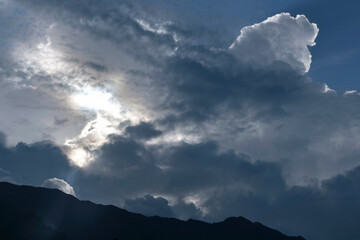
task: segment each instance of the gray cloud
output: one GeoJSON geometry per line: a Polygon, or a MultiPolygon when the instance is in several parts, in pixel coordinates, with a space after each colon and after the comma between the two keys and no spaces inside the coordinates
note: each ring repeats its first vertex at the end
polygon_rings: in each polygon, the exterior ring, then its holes
{"type": "MultiPolygon", "coordinates": [[[[359,192],[356,188],[360,170],[356,168],[342,175],[308,186],[287,186],[279,165],[271,163],[262,162],[250,163],[251,159],[245,155],[236,155],[232,153],[219,153],[216,144],[210,143],[197,145],[185,144],[167,149],[167,153],[158,154],[158,149],[148,149],[149,154],[155,156],[156,161],[152,163],[155,171],[148,168],[145,172],[138,168],[134,168],[125,173],[118,174],[115,181],[109,174],[99,175],[87,175],[86,179],[79,178],[79,187],[85,192],[92,192],[94,198],[101,202],[110,202],[125,197],[120,205],[130,210],[150,215],[173,216],[185,219],[192,218],[210,221],[219,221],[229,216],[237,215],[246,217],[292,234],[300,234],[310,239],[336,239],[341,235],[352,239],[359,235],[356,226],[356,217],[359,210],[356,203],[359,197],[359,192]],[[160,197],[145,195],[150,192],[160,197]]],[[[109,157],[111,150],[119,157],[115,158],[105,157],[106,161],[116,161],[117,165],[112,165],[112,170],[116,172],[118,167],[122,171],[124,162],[131,161],[135,163],[139,161],[138,157],[126,152],[134,152],[141,147],[142,143],[133,144],[138,147],[126,147],[126,151],[118,145],[113,149],[108,147],[101,150],[106,152],[109,157]]],[[[123,138],[120,143],[126,145],[123,138]]]]}
{"type": "Polygon", "coordinates": [[[90,62],[85,62],[84,65],[85,66],[96,71],[102,72],[106,72],[108,71],[107,67],[96,63],[90,62]]]}
{"type": "Polygon", "coordinates": [[[141,213],[148,216],[157,216],[170,217],[174,217],[174,215],[171,208],[168,204],[167,200],[161,197],[156,198],[150,195],[146,195],[146,196],[140,198],[132,199],[126,199],[124,204],[124,208],[130,211],[138,213],[141,213]]]}
{"type": "Polygon", "coordinates": [[[201,219],[201,211],[192,203],[186,203],[181,200],[170,206],[168,200],[162,197],[155,197],[151,195],[144,195],[146,196],[133,199],[125,199],[124,203],[122,206],[126,209],[130,211],[140,213],[149,216],[175,217],[185,220],[192,219],[201,219]]]}
{"type": "Polygon", "coordinates": [[[154,127],[152,124],[144,122],[142,122],[136,126],[129,126],[125,129],[125,133],[130,135],[132,138],[139,139],[149,139],[160,136],[162,132],[154,128],[154,127]]]}
{"type": "Polygon", "coordinates": [[[16,184],[16,182],[12,179],[11,174],[9,171],[4,170],[0,168],[0,181],[4,182],[8,182],[16,184]]]}
{"type": "MultiPolygon", "coordinates": [[[[14,176],[19,182],[40,185],[36,179],[45,181],[47,176],[52,175],[61,177],[66,176],[78,190],[78,195],[84,199],[91,199],[103,203],[115,203],[130,210],[150,215],[172,216],[184,219],[192,218],[210,221],[218,221],[230,216],[243,216],[292,234],[301,234],[310,239],[336,239],[341,235],[352,239],[358,236],[356,217],[360,211],[356,206],[360,194],[357,188],[357,184],[359,176],[359,167],[346,173],[311,186],[286,186],[279,164],[261,162],[251,163],[251,159],[243,154],[238,155],[231,152],[219,153],[217,143],[193,144],[184,144],[168,148],[165,153],[156,148],[145,148],[142,142],[138,142],[124,138],[114,137],[109,143],[101,149],[101,154],[93,166],[98,170],[80,169],[74,173],[72,169],[67,169],[67,175],[62,175],[60,165],[50,165],[55,169],[49,172],[50,166],[44,166],[44,159],[57,159],[49,153],[50,149],[55,152],[61,151],[43,143],[26,146],[29,159],[33,159],[30,165],[18,164],[8,168],[15,172],[14,176]],[[100,167],[109,168],[105,172],[101,171],[100,167]],[[159,197],[152,196],[147,193],[153,193],[159,197]],[[36,156],[30,152],[37,152],[36,156]]],[[[6,157],[10,149],[2,148],[2,160],[6,157]]],[[[6,175],[10,176],[10,171],[2,170],[6,175]]],[[[7,166],[2,161],[1,166],[7,166]]]]}
{"type": "Polygon", "coordinates": [[[289,233],[294,232],[302,233],[302,235],[308,239],[334,239],[345,238],[352,239],[357,237],[359,233],[357,226],[359,209],[356,203],[359,198],[359,192],[351,182],[358,180],[359,169],[355,168],[347,173],[322,182],[321,186],[294,187],[286,189],[279,198],[271,200],[260,197],[250,195],[244,196],[233,194],[222,195],[223,199],[212,199],[208,202],[209,206],[218,206],[219,202],[226,202],[227,207],[218,209],[218,213],[224,216],[235,212],[239,212],[253,220],[257,220],[289,233]],[[252,209],[257,208],[259,212],[255,213],[252,209]]]}
{"type": "Polygon", "coordinates": [[[20,184],[42,185],[40,184],[47,179],[55,176],[59,178],[65,179],[69,178],[71,172],[71,168],[66,157],[62,152],[61,149],[49,142],[38,142],[30,145],[19,142],[16,146],[12,147],[0,146],[0,165],[3,170],[7,172],[11,179],[20,184]]]}

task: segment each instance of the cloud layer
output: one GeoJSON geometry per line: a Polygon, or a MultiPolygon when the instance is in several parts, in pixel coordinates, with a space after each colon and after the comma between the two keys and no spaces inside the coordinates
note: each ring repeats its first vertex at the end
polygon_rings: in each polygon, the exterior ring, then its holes
{"type": "MultiPolygon", "coordinates": [[[[0,130],[6,134],[0,134],[0,179],[17,183],[59,188],[65,192],[101,203],[114,204],[149,215],[160,215],[185,219],[192,218],[214,221],[230,216],[239,215],[258,221],[293,235],[302,235],[315,240],[344,238],[355,239],[359,237],[356,218],[360,211],[355,203],[360,198],[356,186],[359,176],[359,105],[360,97],[356,92],[337,93],[324,83],[311,79],[307,74],[311,64],[310,46],[314,46],[319,29],[303,15],[293,17],[287,13],[278,14],[259,23],[243,28],[236,39],[224,39],[212,29],[185,22],[179,23],[153,17],[152,10],[130,2],[106,1],[65,1],[17,0],[2,4],[0,11],[7,14],[21,10],[20,17],[6,25],[7,31],[2,40],[7,47],[0,59],[0,114],[8,117],[1,120],[0,130]],[[18,30],[18,21],[29,24],[18,30]]],[[[0,32],[4,32],[6,27],[0,26],[0,32]]]]}

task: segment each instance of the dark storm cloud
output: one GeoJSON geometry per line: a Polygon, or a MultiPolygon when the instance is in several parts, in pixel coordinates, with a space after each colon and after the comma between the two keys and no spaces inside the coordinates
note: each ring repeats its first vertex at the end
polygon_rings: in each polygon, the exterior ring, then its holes
{"type": "Polygon", "coordinates": [[[96,160],[91,162],[82,172],[79,172],[78,181],[78,185],[83,191],[78,193],[82,198],[89,199],[95,199],[102,202],[110,203],[114,202],[118,204],[120,200],[124,200],[125,197],[142,196],[160,190],[166,181],[165,177],[161,169],[157,166],[152,152],[147,150],[144,144],[133,139],[120,136],[110,136],[109,142],[105,144],[97,151],[96,160]]]}
{"type": "Polygon", "coordinates": [[[167,200],[161,197],[156,198],[150,195],[146,195],[146,196],[140,198],[132,199],[126,199],[123,207],[130,211],[138,213],[141,213],[148,216],[153,216],[174,217],[174,215],[171,208],[168,204],[167,200]]]}
{"type": "Polygon", "coordinates": [[[20,143],[13,147],[7,147],[4,145],[0,145],[0,165],[3,171],[7,172],[13,181],[22,184],[28,184],[39,185],[48,178],[57,177],[67,179],[71,171],[71,168],[66,157],[58,147],[49,142],[40,142],[32,144],[20,143]]]}
{"type": "Polygon", "coordinates": [[[215,210],[221,215],[220,219],[231,213],[237,212],[253,220],[260,221],[268,225],[282,230],[286,232],[301,233],[305,238],[317,240],[324,239],[356,239],[359,235],[359,217],[360,209],[357,203],[360,196],[359,188],[354,183],[359,180],[359,168],[356,168],[343,175],[340,175],[329,180],[322,182],[321,186],[293,187],[285,189],[282,195],[276,199],[270,200],[257,196],[250,195],[248,196],[226,193],[220,199],[214,198],[209,200],[206,205],[212,209],[220,203],[226,203],[226,207],[215,210]],[[254,207],[258,212],[253,212],[254,207]]]}
{"type": "MultiPolygon", "coordinates": [[[[346,96],[324,91],[324,85],[310,80],[309,78],[294,71],[285,62],[277,62],[268,68],[258,69],[244,67],[233,60],[231,55],[221,54],[227,68],[207,62],[214,58],[204,56],[201,63],[187,57],[173,57],[160,72],[154,74],[151,78],[166,82],[167,89],[170,93],[161,107],[168,110],[176,111],[175,115],[169,115],[158,122],[166,125],[171,129],[176,125],[195,126],[195,134],[203,131],[204,124],[215,119],[223,119],[218,121],[218,125],[217,137],[206,133],[204,139],[214,138],[226,148],[238,148],[251,155],[256,159],[268,159],[272,161],[283,161],[285,166],[289,168],[309,168],[308,173],[317,166],[320,178],[326,178],[338,173],[339,167],[344,170],[351,169],[359,164],[355,156],[360,152],[353,134],[358,127],[355,119],[359,119],[359,110],[356,106],[360,100],[358,95],[346,96]],[[265,136],[254,139],[245,139],[247,134],[251,135],[251,123],[263,124],[269,131],[265,136]],[[340,143],[343,147],[337,148],[336,153],[328,154],[325,146],[327,142],[336,145],[338,141],[343,142],[349,141],[349,145],[340,143]],[[219,140],[218,134],[230,140],[224,141],[219,140]],[[258,145],[260,152],[250,149],[258,145]],[[263,151],[268,151],[273,153],[258,154],[263,151]],[[328,162],[329,157],[335,159],[328,162]],[[350,139],[354,137],[353,144],[350,139]]],[[[291,175],[297,181],[306,174],[301,170],[298,176],[291,175]]],[[[329,152],[336,151],[332,147],[329,152]]]]}
{"type": "MultiPolygon", "coordinates": [[[[217,113],[217,107],[224,106],[227,110],[239,112],[246,111],[247,106],[259,111],[259,115],[268,113],[274,115],[286,115],[283,105],[291,103],[298,100],[301,95],[306,95],[308,91],[313,91],[321,87],[314,84],[309,84],[307,78],[291,71],[278,71],[270,69],[266,70],[244,69],[236,63],[231,55],[223,54],[222,58],[227,62],[230,69],[225,69],[215,66],[207,66],[189,58],[174,57],[161,72],[161,74],[153,77],[161,78],[169,84],[173,92],[169,96],[168,102],[168,107],[177,109],[185,116],[192,116],[192,112],[196,113],[204,118],[199,117],[196,119],[205,119],[210,116],[217,113]],[[311,89],[309,85],[313,85],[314,90],[311,89]]],[[[217,57],[216,55],[208,57],[217,57]]]]}
{"type": "Polygon", "coordinates": [[[141,123],[135,126],[130,126],[125,129],[125,133],[130,135],[132,138],[139,139],[149,139],[160,136],[162,132],[156,129],[155,128],[152,124],[144,122],[141,122],[141,123]]]}
{"type": "Polygon", "coordinates": [[[144,195],[146,196],[133,199],[126,199],[123,205],[124,208],[130,211],[140,213],[149,216],[175,217],[185,220],[191,219],[197,219],[201,218],[201,214],[200,210],[195,207],[192,203],[188,204],[180,200],[174,205],[170,206],[168,201],[164,198],[160,197],[155,197],[151,195],[144,195]]]}
{"type": "MultiPolygon", "coordinates": [[[[240,215],[258,221],[286,232],[300,234],[311,239],[337,239],[341,236],[352,240],[359,235],[356,227],[358,223],[357,216],[360,212],[357,202],[360,196],[356,183],[360,180],[359,167],[344,174],[322,182],[320,186],[294,187],[287,187],[278,164],[261,162],[251,163],[249,156],[230,153],[219,153],[215,143],[193,144],[185,144],[167,149],[166,153],[159,154],[156,149],[146,149],[142,143],[129,139],[114,136],[109,144],[104,146],[98,159],[101,163],[94,162],[92,171],[83,170],[77,173],[73,185],[80,189],[79,196],[86,199],[90,198],[102,203],[114,203],[123,198],[123,206],[130,210],[150,215],[173,216],[185,219],[190,218],[203,219],[209,221],[218,221],[229,216],[240,215]],[[154,197],[146,193],[153,192],[158,195],[183,196],[199,196],[202,201],[201,206],[209,211],[207,215],[200,214],[200,209],[192,203],[185,203],[183,198],[178,199],[178,202],[170,206],[168,201],[163,197],[154,197]],[[158,163],[167,168],[162,169],[155,165],[158,163]],[[145,197],[130,197],[140,195],[145,197]]],[[[70,171],[64,156],[59,149],[48,143],[38,143],[30,145],[19,143],[15,148],[1,147],[2,180],[13,179],[17,182],[38,185],[45,180],[54,176],[66,178],[70,171]]]]}
{"type": "Polygon", "coordinates": [[[278,194],[278,190],[282,188],[283,181],[281,176],[280,169],[277,164],[261,162],[251,163],[249,157],[244,154],[237,155],[232,152],[218,153],[218,145],[212,142],[199,144],[183,144],[179,146],[168,149],[163,157],[169,169],[167,171],[169,182],[167,186],[167,191],[175,194],[184,193],[194,193],[208,188],[219,187],[227,187],[230,185],[240,190],[249,191],[259,194],[271,195],[278,194]]]}
{"type": "MultiPolygon", "coordinates": [[[[244,154],[236,154],[230,151],[220,154],[217,143],[213,142],[194,144],[183,143],[177,146],[170,147],[166,146],[146,146],[142,139],[131,135],[126,136],[114,136],[109,137],[109,142],[103,145],[96,153],[96,160],[91,162],[88,166],[78,173],[76,186],[83,190],[78,194],[83,198],[96,199],[97,201],[109,203],[134,197],[143,196],[151,193],[161,195],[170,195],[182,201],[181,199],[194,194],[219,189],[232,189],[243,193],[250,192],[254,194],[275,197],[279,195],[284,187],[280,166],[273,163],[259,162],[251,163],[250,157],[244,154]]],[[[177,213],[184,218],[188,216],[199,216],[198,211],[191,203],[176,204],[177,213]],[[180,209],[185,209],[187,213],[181,213],[180,209]]],[[[133,128],[143,126],[143,122],[133,128]]],[[[208,197],[205,192],[204,198],[208,197]]]]}
{"type": "Polygon", "coordinates": [[[151,173],[156,170],[154,162],[155,160],[151,152],[147,151],[144,145],[131,138],[127,138],[119,136],[110,136],[110,141],[102,146],[100,150],[99,149],[98,161],[94,161],[89,167],[95,171],[97,171],[98,167],[105,170],[108,174],[112,174],[116,176],[132,175],[133,172],[151,173]]]}
{"type": "Polygon", "coordinates": [[[193,219],[200,219],[202,218],[202,214],[200,209],[199,209],[192,203],[185,203],[184,201],[180,201],[175,204],[176,205],[171,206],[173,212],[176,217],[184,220],[193,219]]]}
{"type": "Polygon", "coordinates": [[[220,187],[226,187],[230,185],[240,190],[249,191],[257,194],[272,195],[277,196],[284,187],[284,183],[281,174],[281,170],[279,166],[273,163],[260,162],[250,163],[250,157],[244,154],[236,154],[232,152],[219,153],[217,144],[213,142],[197,144],[188,144],[184,143],[178,146],[162,148],[156,147],[147,147],[142,143],[129,138],[113,136],[108,143],[101,147],[97,156],[97,160],[92,162],[86,169],[95,177],[106,179],[117,179],[120,192],[131,194],[151,191],[178,196],[186,196],[203,190],[220,187]]]}
{"type": "Polygon", "coordinates": [[[360,194],[356,184],[359,180],[359,167],[346,173],[322,182],[317,185],[287,187],[279,165],[271,163],[261,162],[251,163],[249,157],[243,154],[237,155],[233,153],[219,153],[215,143],[193,144],[185,144],[167,149],[165,153],[159,154],[156,149],[145,149],[142,143],[136,142],[122,138],[118,138],[102,149],[102,159],[108,163],[97,166],[111,167],[111,171],[119,174],[113,177],[96,173],[88,174],[78,178],[78,187],[83,190],[83,197],[90,197],[99,201],[108,203],[124,198],[122,206],[130,210],[150,215],[171,216],[180,217],[184,219],[190,218],[203,219],[209,221],[219,221],[229,216],[237,215],[246,217],[263,223],[289,233],[302,235],[310,239],[337,239],[341,236],[353,239],[357,237],[359,233],[356,227],[358,223],[357,216],[360,212],[357,204],[360,194]],[[200,209],[190,202],[183,202],[188,195],[202,200],[201,208],[209,213],[203,217],[200,209]],[[167,198],[148,195],[149,191],[157,194],[155,195],[178,197],[178,202],[170,206],[167,198]],[[153,156],[157,161],[149,161],[153,156]],[[157,164],[161,165],[166,168],[159,168],[157,164]]]}
{"type": "MultiPolygon", "coordinates": [[[[220,220],[232,215],[241,215],[291,233],[301,234],[310,239],[338,239],[343,237],[354,239],[359,233],[357,229],[358,221],[357,216],[360,212],[357,202],[360,194],[356,184],[359,180],[359,167],[344,174],[322,182],[320,186],[294,187],[287,187],[277,165],[259,162],[251,165],[247,156],[240,157],[230,153],[224,154],[216,154],[216,146],[212,143],[200,145],[190,145],[186,144],[172,149],[169,155],[160,160],[167,161],[168,170],[163,171],[164,176],[163,181],[167,181],[167,185],[154,187],[158,194],[171,194],[187,196],[192,193],[196,195],[208,190],[209,192],[203,195],[206,199],[202,206],[208,209],[210,214],[204,218],[209,221],[220,220]]],[[[124,206],[132,210],[150,215],[175,216],[181,216],[182,211],[176,211],[181,205],[174,205],[171,212],[164,198],[159,199],[149,196],[126,201],[124,206]]],[[[198,209],[194,207],[190,211],[189,216],[201,219],[201,215],[197,214],[198,209]]],[[[143,173],[138,172],[137,179],[142,179],[143,173]]],[[[117,161],[122,161],[120,156],[117,161]]]]}
{"type": "MultiPolygon", "coordinates": [[[[91,164],[85,172],[79,172],[76,185],[81,190],[80,194],[82,198],[96,199],[96,201],[106,203],[116,202],[128,209],[151,215],[174,216],[184,219],[191,218],[202,218],[201,210],[192,203],[187,197],[192,196],[201,198],[206,202],[220,197],[225,193],[231,192],[237,195],[254,196],[275,199],[285,191],[285,184],[281,174],[281,170],[277,164],[262,162],[251,163],[249,157],[244,154],[235,154],[231,152],[219,153],[217,144],[213,142],[200,144],[183,144],[169,148],[161,149],[151,147],[147,148],[140,142],[122,137],[113,137],[109,143],[104,145],[100,150],[96,161],[91,164]],[[147,195],[151,193],[162,196],[170,196],[176,199],[175,203],[170,206],[164,198],[158,199],[147,195]],[[170,207],[173,211],[168,211],[170,207]]],[[[210,214],[209,219],[218,219],[216,215],[210,214]]],[[[212,205],[209,213],[213,212],[212,205]]]]}

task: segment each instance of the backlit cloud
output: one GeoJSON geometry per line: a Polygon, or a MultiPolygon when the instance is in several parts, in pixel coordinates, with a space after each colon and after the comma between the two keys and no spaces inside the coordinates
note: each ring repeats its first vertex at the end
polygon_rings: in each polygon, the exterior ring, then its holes
{"type": "Polygon", "coordinates": [[[55,178],[52,178],[45,180],[42,186],[48,188],[55,188],[60,190],[67,194],[69,194],[75,196],[76,196],[74,190],[72,186],[70,185],[65,181],[61,179],[55,178]]]}
{"type": "Polygon", "coordinates": [[[307,48],[315,45],[315,40],[319,31],[316,24],[312,23],[303,15],[297,15],[296,17],[292,17],[289,13],[282,13],[271,17],[260,23],[245,27],[241,29],[240,34],[230,47],[230,51],[237,56],[240,60],[250,64],[264,66],[270,65],[276,61],[282,61],[287,63],[295,70],[301,73],[305,73],[309,71],[311,63],[311,55],[309,49],[307,48]]]}
{"type": "Polygon", "coordinates": [[[143,8],[132,1],[95,1],[15,0],[0,6],[3,17],[16,12],[16,19],[0,26],[5,48],[1,48],[0,63],[0,116],[0,130],[6,134],[0,134],[0,178],[22,184],[53,186],[76,196],[106,204],[113,204],[150,215],[175,216],[183,219],[194,218],[212,221],[235,215],[241,215],[279,229],[293,235],[303,235],[312,239],[337,239],[335,232],[349,233],[349,239],[360,238],[350,220],[360,213],[355,202],[359,199],[354,183],[358,177],[360,146],[359,108],[360,96],[356,90],[341,92],[319,79],[311,79],[308,74],[312,60],[311,51],[320,29],[304,15],[292,16],[288,13],[281,13],[242,28],[236,38],[221,37],[220,31],[185,21],[180,22],[153,16],[154,7],[143,8]],[[335,226],[331,219],[336,215],[344,224],[335,226]],[[352,218],[333,206],[343,206],[352,218]]]}

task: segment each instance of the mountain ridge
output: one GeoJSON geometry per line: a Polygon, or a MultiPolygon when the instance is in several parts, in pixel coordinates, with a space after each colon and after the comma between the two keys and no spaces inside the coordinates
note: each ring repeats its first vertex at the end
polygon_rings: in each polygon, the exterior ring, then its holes
{"type": "Polygon", "coordinates": [[[39,187],[14,185],[10,183],[0,182],[0,237],[7,239],[49,239],[53,240],[62,239],[66,240],[89,239],[155,239],[159,240],[166,239],[217,239],[270,240],[304,240],[304,237],[289,237],[276,230],[267,227],[258,222],[254,223],[242,217],[230,217],[221,222],[209,223],[191,219],[184,221],[173,218],[165,218],[156,216],[148,217],[122,209],[112,205],[106,205],[96,204],[89,201],[82,201],[59,190],[39,187]]]}

